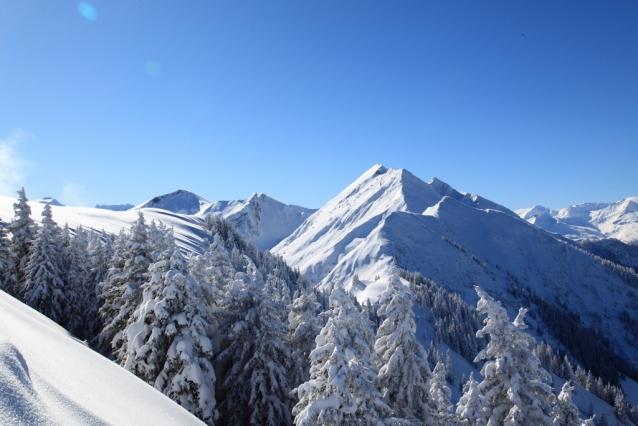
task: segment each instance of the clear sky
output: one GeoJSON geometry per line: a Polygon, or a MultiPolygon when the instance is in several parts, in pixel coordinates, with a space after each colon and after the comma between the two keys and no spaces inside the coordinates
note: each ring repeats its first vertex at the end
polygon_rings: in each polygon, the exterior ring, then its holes
{"type": "Polygon", "coordinates": [[[241,199],[262,191],[285,202],[318,208],[375,163],[407,169],[427,182],[434,175],[458,189],[476,193],[514,209],[539,204],[554,208],[587,201],[607,202],[638,194],[638,2],[633,0],[579,1],[307,0],[282,1],[148,0],[95,0],[89,1],[1,0],[0,5],[0,194],[5,196],[24,184],[30,198],[53,196],[67,203],[81,205],[135,203],[181,188],[191,190],[210,200],[241,199]]]}

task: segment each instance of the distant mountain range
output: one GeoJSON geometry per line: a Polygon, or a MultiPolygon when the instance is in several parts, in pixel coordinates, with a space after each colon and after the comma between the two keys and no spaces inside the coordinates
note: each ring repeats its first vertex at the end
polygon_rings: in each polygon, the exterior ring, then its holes
{"type": "Polygon", "coordinates": [[[587,203],[579,204],[558,210],[553,210],[537,205],[530,208],[517,210],[516,213],[523,219],[550,232],[560,234],[575,240],[614,238],[627,243],[638,243],[638,197],[629,197],[613,203],[587,203]]]}

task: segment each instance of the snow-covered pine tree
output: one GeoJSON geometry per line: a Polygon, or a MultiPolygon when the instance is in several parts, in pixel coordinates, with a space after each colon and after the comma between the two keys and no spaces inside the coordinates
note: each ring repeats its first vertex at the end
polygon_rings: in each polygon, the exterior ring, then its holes
{"type": "MultiPolygon", "coordinates": [[[[9,284],[11,281],[10,275],[11,261],[10,240],[8,239],[6,231],[0,223],[0,289],[8,293],[11,293],[11,287],[9,284]]],[[[0,220],[1,223],[1,217],[0,220]]]]}
{"type": "Polygon", "coordinates": [[[152,261],[156,261],[163,252],[170,249],[171,241],[173,233],[172,229],[167,228],[161,221],[158,225],[153,219],[148,226],[147,230],[148,238],[148,244],[151,254],[152,261]]]}
{"type": "Polygon", "coordinates": [[[227,290],[219,308],[215,310],[215,317],[218,322],[221,340],[220,351],[214,361],[215,370],[218,374],[218,387],[217,398],[221,422],[229,424],[229,418],[240,419],[234,424],[241,424],[247,417],[246,407],[250,398],[247,380],[233,382],[234,378],[243,373],[243,368],[251,357],[258,331],[257,326],[258,321],[257,306],[257,290],[247,275],[242,272],[236,272],[236,279],[227,286],[227,290]]]}
{"type": "Polygon", "coordinates": [[[215,408],[215,374],[210,360],[213,356],[213,345],[208,336],[210,325],[209,317],[201,299],[201,290],[197,282],[188,274],[185,260],[169,237],[169,249],[158,255],[158,260],[149,267],[150,280],[142,285],[142,302],[134,313],[125,331],[127,345],[125,349],[124,367],[162,392],[199,418],[212,425],[217,415],[215,408]]]}
{"type": "Polygon", "coordinates": [[[83,340],[87,338],[86,331],[85,312],[89,297],[89,293],[94,292],[88,283],[89,273],[88,242],[83,228],[79,226],[65,251],[67,255],[63,256],[67,259],[67,271],[64,290],[67,301],[65,313],[65,320],[66,328],[77,337],[83,340]]]}
{"type": "Polygon", "coordinates": [[[468,382],[463,385],[463,393],[457,405],[455,418],[456,418],[458,426],[485,426],[487,423],[486,418],[486,414],[488,402],[479,390],[479,384],[473,377],[473,373],[470,373],[470,377],[468,382]]]}
{"type": "Polygon", "coordinates": [[[108,270],[108,263],[113,253],[109,254],[109,249],[108,247],[111,243],[110,235],[103,233],[105,237],[105,242],[101,242],[100,234],[91,229],[87,241],[88,263],[88,271],[86,299],[86,304],[84,313],[85,333],[85,339],[91,341],[100,333],[102,325],[99,314],[98,296],[100,291],[99,284],[106,278],[108,270]]]}
{"type": "Polygon", "coordinates": [[[8,229],[11,234],[11,245],[10,247],[12,259],[11,266],[13,270],[9,273],[10,281],[5,287],[11,295],[18,297],[24,283],[25,271],[29,257],[29,252],[31,245],[35,238],[37,230],[37,226],[31,217],[31,209],[28,203],[24,188],[23,188],[17,192],[18,198],[17,202],[13,204],[15,215],[13,220],[9,225],[8,229]]]}
{"type": "Polygon", "coordinates": [[[289,349],[285,344],[287,333],[286,327],[278,315],[277,303],[272,301],[267,293],[261,297],[257,311],[259,320],[259,332],[256,337],[255,347],[253,355],[244,368],[246,377],[250,382],[250,395],[248,406],[250,413],[249,424],[269,426],[291,425],[291,411],[293,404],[290,393],[289,376],[294,367],[294,362],[289,349]]]}
{"type": "Polygon", "coordinates": [[[381,293],[377,313],[383,320],[377,331],[377,339],[375,343],[375,361],[379,371],[380,388],[383,394],[384,401],[392,408],[394,417],[416,422],[424,422],[428,419],[427,412],[427,405],[430,397],[427,382],[431,374],[427,359],[427,354],[422,346],[416,339],[416,325],[414,321],[414,313],[412,309],[412,302],[397,274],[391,273],[387,289],[381,293]]]}
{"type": "Polygon", "coordinates": [[[203,254],[194,256],[190,259],[189,266],[189,270],[193,277],[202,285],[204,292],[208,304],[213,305],[218,303],[223,293],[228,290],[229,283],[231,283],[236,272],[231,264],[228,252],[220,235],[216,233],[213,238],[213,242],[203,254]]]}
{"type": "Polygon", "coordinates": [[[340,288],[334,288],[330,297],[330,316],[327,323],[316,338],[316,347],[310,354],[311,364],[310,379],[295,389],[300,400],[293,409],[296,426],[327,425],[382,425],[391,410],[384,402],[378,388],[377,372],[370,359],[370,355],[373,338],[369,320],[361,315],[348,295],[340,288]]]}
{"type": "Polygon", "coordinates": [[[104,327],[99,337],[99,348],[103,353],[108,354],[110,345],[113,356],[118,363],[123,364],[126,353],[127,335],[123,332],[134,310],[141,304],[141,293],[140,286],[147,280],[148,268],[152,261],[151,256],[152,250],[148,241],[147,228],[142,211],[140,210],[138,220],[133,223],[127,239],[123,243],[116,251],[110,265],[108,274],[105,282],[101,284],[102,291],[100,295],[103,304],[100,310],[100,314],[104,321],[104,327]]]}
{"type": "Polygon", "coordinates": [[[64,292],[64,285],[61,269],[59,265],[60,255],[60,243],[54,237],[57,225],[52,218],[50,205],[45,204],[42,214],[42,225],[39,229],[29,251],[28,261],[24,269],[24,285],[19,292],[24,303],[57,322],[61,324],[64,320],[64,314],[67,302],[64,292]]]}
{"type": "Polygon", "coordinates": [[[578,409],[573,402],[571,395],[574,388],[569,381],[565,382],[557,399],[556,405],[552,408],[551,415],[553,419],[553,425],[560,426],[580,426],[583,421],[579,416],[580,414],[578,409]]]}
{"type": "Polygon", "coordinates": [[[523,331],[526,327],[523,320],[527,310],[522,307],[514,321],[510,324],[506,309],[479,287],[474,286],[480,298],[477,307],[478,311],[486,315],[483,328],[477,332],[477,337],[489,336],[490,340],[486,348],[477,355],[475,362],[486,360],[481,372],[484,378],[479,387],[489,404],[487,416],[488,426],[505,425],[521,425],[526,426],[551,425],[552,421],[548,415],[555,397],[550,386],[542,382],[550,379],[549,374],[541,367],[538,359],[533,352],[535,341],[531,336],[523,331]]]}
{"type": "Polygon", "coordinates": [[[433,426],[448,426],[451,422],[452,418],[451,411],[453,407],[451,403],[451,391],[446,382],[446,370],[445,365],[441,360],[436,365],[427,383],[429,389],[428,414],[429,419],[426,424],[433,426]]]}
{"type": "Polygon", "coordinates": [[[615,413],[617,418],[623,423],[627,423],[629,420],[629,407],[626,401],[625,396],[622,389],[618,389],[614,398],[613,398],[615,413]]]}
{"type": "Polygon", "coordinates": [[[319,333],[324,324],[320,314],[322,309],[321,304],[317,302],[316,294],[312,291],[301,291],[298,296],[294,299],[288,316],[289,338],[290,345],[292,349],[292,356],[295,362],[295,375],[293,373],[292,386],[296,387],[310,378],[310,360],[309,356],[311,352],[315,347],[315,338],[319,333]]]}

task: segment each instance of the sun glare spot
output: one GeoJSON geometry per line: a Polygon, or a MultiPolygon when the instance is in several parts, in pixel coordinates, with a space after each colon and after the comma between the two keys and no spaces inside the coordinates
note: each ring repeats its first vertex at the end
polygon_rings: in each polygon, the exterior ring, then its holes
{"type": "Polygon", "coordinates": [[[145,64],[145,72],[150,76],[155,77],[160,75],[161,69],[160,64],[155,61],[147,61],[145,64]]]}
{"type": "Polygon", "coordinates": [[[97,10],[90,4],[86,2],[79,2],[78,5],[78,12],[85,18],[90,21],[95,21],[97,18],[97,10]]]}

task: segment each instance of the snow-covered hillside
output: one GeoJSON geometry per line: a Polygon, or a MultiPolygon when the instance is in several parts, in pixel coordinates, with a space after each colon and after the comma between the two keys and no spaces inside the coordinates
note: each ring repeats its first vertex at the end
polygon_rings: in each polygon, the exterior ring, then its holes
{"type": "MultiPolygon", "coordinates": [[[[128,229],[133,221],[137,220],[138,214],[137,210],[117,211],[85,207],[59,206],[51,204],[53,219],[62,227],[66,222],[72,230],[80,226],[87,230],[91,229],[116,234],[122,229],[128,229]]],[[[203,241],[208,238],[202,227],[203,219],[193,216],[177,214],[164,210],[152,208],[144,208],[142,210],[147,220],[161,221],[166,225],[174,228],[177,242],[179,246],[188,251],[200,251],[203,241]]],[[[13,206],[15,199],[6,197],[0,197],[0,218],[5,222],[10,222],[14,215],[13,206]]],[[[32,212],[32,218],[38,222],[41,218],[42,209],[46,205],[36,201],[29,201],[32,212]]]]}
{"type": "Polygon", "coordinates": [[[270,249],[292,233],[298,226],[316,210],[309,209],[292,205],[287,205],[278,200],[263,193],[253,194],[248,200],[228,201],[220,201],[204,205],[198,214],[199,218],[207,215],[220,216],[230,221],[246,239],[251,240],[259,249],[270,249]]]}
{"type": "Polygon", "coordinates": [[[167,397],[127,371],[93,351],[83,344],[70,336],[68,332],[44,316],[15,299],[0,290],[0,393],[0,425],[116,425],[132,424],[147,425],[201,425],[200,421],[167,397]]]}
{"type": "Polygon", "coordinates": [[[587,203],[579,204],[558,210],[553,210],[540,206],[517,210],[516,213],[523,219],[550,232],[559,234],[575,240],[591,239],[614,238],[627,243],[638,243],[638,197],[629,197],[613,203],[587,203]]]}
{"type": "MultiPolygon", "coordinates": [[[[252,241],[259,249],[270,249],[297,228],[314,210],[287,205],[265,194],[255,194],[246,200],[210,202],[191,192],[180,190],[175,192],[153,198],[131,209],[124,211],[117,211],[99,208],[64,206],[53,199],[47,198],[30,201],[33,219],[38,221],[45,204],[52,205],[53,219],[60,225],[68,224],[72,230],[81,225],[86,229],[93,229],[110,233],[118,233],[121,229],[130,227],[131,223],[137,219],[138,211],[142,211],[148,221],[154,220],[174,228],[176,238],[179,246],[186,251],[199,252],[202,248],[203,240],[211,240],[203,229],[205,215],[220,216],[225,218],[235,225],[245,238],[252,241]]],[[[15,199],[6,197],[0,197],[0,219],[7,224],[14,215],[13,206],[15,199]]]]}
{"type": "MultiPolygon", "coordinates": [[[[585,324],[598,323],[628,359],[638,362],[638,350],[629,344],[626,332],[617,317],[624,308],[630,311],[638,299],[636,291],[630,288],[619,275],[593,257],[502,209],[483,208],[446,195],[436,190],[436,179],[427,184],[405,170],[388,169],[378,165],[367,171],[351,185],[307,220],[292,234],[273,249],[293,267],[298,268],[315,283],[341,282],[352,288],[362,301],[369,298],[374,301],[385,287],[387,272],[393,261],[405,269],[419,272],[447,288],[459,293],[471,304],[477,303],[473,285],[480,285],[506,305],[513,317],[520,304],[507,290],[514,286],[531,288],[548,301],[561,300],[572,310],[580,314],[585,324]]],[[[499,206],[485,200],[482,205],[499,206]]]]}

